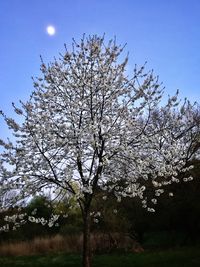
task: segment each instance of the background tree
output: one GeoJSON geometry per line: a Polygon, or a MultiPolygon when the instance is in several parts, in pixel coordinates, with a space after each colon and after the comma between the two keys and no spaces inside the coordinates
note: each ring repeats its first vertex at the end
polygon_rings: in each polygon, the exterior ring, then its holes
{"type": "MultiPolygon", "coordinates": [[[[91,204],[99,187],[104,191],[113,192],[117,199],[124,197],[139,197],[144,207],[148,204],[144,196],[145,190],[144,181],[148,180],[155,188],[155,196],[159,196],[163,191],[162,186],[177,181],[178,172],[186,172],[185,163],[194,155],[193,144],[198,127],[198,112],[187,101],[178,109],[177,95],[169,98],[165,107],[160,107],[160,101],[162,97],[162,91],[157,77],[154,77],[152,71],[145,73],[144,66],[140,68],[136,66],[131,77],[127,76],[126,69],[128,57],[119,63],[123,47],[117,45],[114,39],[106,45],[103,37],[91,36],[85,39],[85,35],[79,44],[73,41],[72,52],[67,49],[59,59],[48,65],[41,64],[42,77],[33,79],[35,89],[27,102],[21,104],[21,108],[14,106],[15,112],[23,118],[22,123],[18,123],[1,112],[9,128],[13,131],[14,141],[0,142],[4,149],[1,155],[0,168],[2,190],[17,190],[18,194],[12,198],[14,204],[33,195],[51,190],[53,194],[69,193],[74,196],[82,212],[83,224],[83,266],[91,267],[90,238],[91,212],[91,204]]],[[[152,207],[148,211],[154,211],[152,207]]]]}

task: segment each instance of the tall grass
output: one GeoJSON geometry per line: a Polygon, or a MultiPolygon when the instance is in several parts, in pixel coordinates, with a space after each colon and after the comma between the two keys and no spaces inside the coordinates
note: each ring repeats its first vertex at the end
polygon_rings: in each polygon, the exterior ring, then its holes
{"type": "MultiPolygon", "coordinates": [[[[0,244],[0,256],[16,256],[40,254],[46,253],[57,252],[80,253],[82,249],[82,242],[83,238],[81,234],[62,236],[60,234],[50,237],[38,237],[32,240],[28,241],[21,241],[15,242],[11,241],[0,244]]],[[[115,249],[122,249],[126,251],[138,252],[142,252],[143,250],[141,246],[130,238],[124,235],[115,233],[116,234],[109,234],[95,233],[97,234],[92,234],[91,239],[91,247],[94,252],[107,252],[111,251],[115,249]]]]}
{"type": "Polygon", "coordinates": [[[81,236],[76,235],[71,235],[66,237],[59,235],[54,235],[56,236],[48,237],[39,237],[32,239],[34,240],[26,241],[13,242],[11,241],[7,242],[0,245],[0,255],[3,256],[11,256],[30,255],[46,253],[53,252],[77,252],[81,251],[81,236]]]}

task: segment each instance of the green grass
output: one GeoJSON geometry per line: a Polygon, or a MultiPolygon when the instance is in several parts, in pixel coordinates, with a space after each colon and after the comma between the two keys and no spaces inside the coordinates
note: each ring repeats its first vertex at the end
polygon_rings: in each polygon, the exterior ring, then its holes
{"type": "MultiPolygon", "coordinates": [[[[93,259],[93,267],[200,267],[200,248],[186,248],[169,250],[165,251],[151,252],[146,252],[139,254],[133,254],[117,253],[102,255],[96,255],[93,259]]],[[[8,257],[0,257],[0,266],[3,267],[43,267],[81,267],[81,257],[78,255],[69,255],[61,253],[63,254],[46,255],[30,256],[8,257]]]]}

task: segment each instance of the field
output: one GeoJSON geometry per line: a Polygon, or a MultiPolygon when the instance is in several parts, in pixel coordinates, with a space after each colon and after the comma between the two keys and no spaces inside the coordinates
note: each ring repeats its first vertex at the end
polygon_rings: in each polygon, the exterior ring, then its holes
{"type": "MultiPolygon", "coordinates": [[[[162,251],[155,252],[146,252],[138,254],[114,253],[111,254],[97,255],[93,258],[93,267],[200,267],[200,247],[191,247],[189,248],[185,248],[162,251]]],[[[0,266],[3,267],[34,267],[81,267],[81,257],[76,254],[70,254],[59,253],[55,254],[37,255],[32,256],[4,257],[0,257],[0,266]]]]}

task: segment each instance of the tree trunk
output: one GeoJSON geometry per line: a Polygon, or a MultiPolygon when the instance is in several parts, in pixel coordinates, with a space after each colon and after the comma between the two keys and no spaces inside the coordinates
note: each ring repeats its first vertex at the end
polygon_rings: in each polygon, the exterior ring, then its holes
{"type": "Polygon", "coordinates": [[[91,223],[90,219],[90,214],[89,209],[85,209],[84,218],[83,217],[84,222],[83,237],[83,267],[91,267],[91,252],[90,235],[90,223],[91,223]]]}

